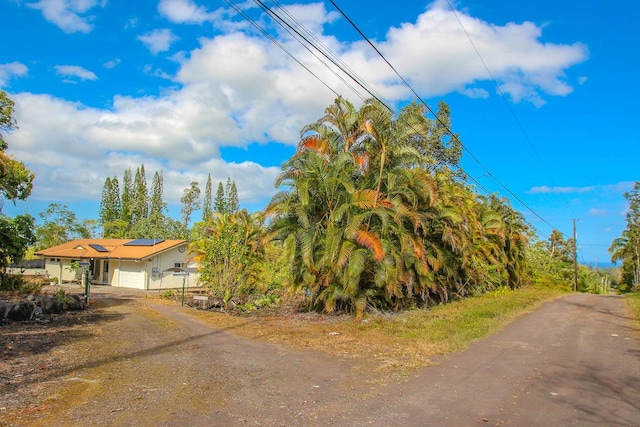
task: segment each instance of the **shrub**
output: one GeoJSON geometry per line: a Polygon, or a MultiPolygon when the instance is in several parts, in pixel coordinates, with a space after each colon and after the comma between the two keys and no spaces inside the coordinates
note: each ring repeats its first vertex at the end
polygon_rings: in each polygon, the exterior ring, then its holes
{"type": "Polygon", "coordinates": [[[71,298],[67,295],[64,289],[60,288],[55,292],[54,297],[58,299],[60,302],[62,306],[63,310],[67,310],[71,304],[72,302],[71,298]]]}
{"type": "Polygon", "coordinates": [[[31,294],[40,292],[41,289],[44,284],[41,280],[27,280],[21,275],[8,274],[0,272],[0,291],[17,292],[21,294],[31,294]]]}
{"type": "Polygon", "coordinates": [[[265,308],[273,306],[279,304],[281,300],[281,296],[274,294],[270,294],[268,295],[260,296],[244,304],[238,305],[237,308],[239,311],[248,312],[256,310],[261,308],[265,308]]]}
{"type": "Polygon", "coordinates": [[[21,276],[17,275],[12,275],[4,273],[0,273],[0,290],[5,291],[15,291],[20,289],[24,285],[25,281],[21,276]]]}
{"type": "Polygon", "coordinates": [[[172,299],[176,297],[177,295],[177,291],[175,290],[170,290],[172,289],[168,290],[167,290],[159,294],[159,298],[164,299],[172,299]]]}

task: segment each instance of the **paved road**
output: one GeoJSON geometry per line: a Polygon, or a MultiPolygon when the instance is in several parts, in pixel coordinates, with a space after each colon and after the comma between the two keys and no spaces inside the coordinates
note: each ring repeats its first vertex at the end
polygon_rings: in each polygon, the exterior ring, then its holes
{"type": "Polygon", "coordinates": [[[372,408],[371,419],[375,425],[382,414],[389,424],[444,426],[493,425],[534,426],[640,426],[640,359],[639,332],[620,297],[576,294],[546,304],[535,312],[521,318],[500,333],[472,345],[467,351],[453,355],[438,366],[425,369],[409,383],[390,387],[372,408]]]}

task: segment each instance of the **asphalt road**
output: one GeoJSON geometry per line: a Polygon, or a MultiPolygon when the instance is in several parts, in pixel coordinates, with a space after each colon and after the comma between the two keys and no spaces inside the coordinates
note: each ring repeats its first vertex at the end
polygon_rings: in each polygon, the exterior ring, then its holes
{"type": "Polygon", "coordinates": [[[521,318],[496,335],[473,344],[467,351],[452,355],[437,366],[425,369],[408,383],[389,387],[377,401],[368,403],[371,419],[353,421],[346,412],[343,420],[353,425],[467,426],[472,425],[551,426],[640,426],[640,357],[639,332],[621,297],[575,294],[547,303],[536,311],[521,318]]]}

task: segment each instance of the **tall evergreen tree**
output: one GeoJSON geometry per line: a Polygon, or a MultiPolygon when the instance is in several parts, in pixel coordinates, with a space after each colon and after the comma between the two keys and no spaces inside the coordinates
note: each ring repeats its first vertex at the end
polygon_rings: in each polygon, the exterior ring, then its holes
{"type": "Polygon", "coordinates": [[[233,214],[239,211],[239,201],[235,181],[231,181],[231,183],[227,192],[227,210],[229,214],[233,214]]]}
{"type": "Polygon", "coordinates": [[[102,224],[112,220],[111,215],[110,203],[109,198],[111,194],[112,188],[112,182],[110,177],[107,177],[104,182],[102,192],[100,205],[99,210],[99,217],[102,224]]]}
{"type": "Polygon", "coordinates": [[[115,222],[118,222],[121,214],[120,209],[120,196],[119,192],[118,181],[116,177],[111,178],[107,177],[103,188],[99,214],[99,222],[103,230],[103,237],[110,237],[114,235],[114,230],[115,222]]]}
{"type": "Polygon", "coordinates": [[[149,198],[144,165],[141,165],[136,172],[134,183],[134,192],[132,208],[132,222],[133,224],[148,217],[149,209],[149,198]]]}
{"type": "Polygon", "coordinates": [[[226,213],[226,199],[224,189],[222,182],[219,181],[216,196],[214,203],[214,211],[218,213],[226,213]]]}
{"type": "Polygon", "coordinates": [[[131,169],[127,168],[125,171],[123,176],[121,202],[121,214],[120,219],[125,223],[129,225],[132,223],[133,203],[134,193],[132,174],[131,169]]]}
{"type": "Polygon", "coordinates": [[[181,200],[183,205],[181,209],[183,225],[188,228],[192,213],[196,210],[200,209],[200,189],[197,181],[192,181],[189,187],[184,189],[183,197],[182,195],[181,200]]]}
{"type": "Polygon", "coordinates": [[[120,191],[118,178],[115,175],[111,180],[111,193],[109,197],[113,204],[113,212],[115,216],[114,220],[120,218],[122,206],[121,207],[120,191]]]}
{"type": "Polygon", "coordinates": [[[156,171],[154,174],[152,184],[152,192],[150,202],[149,217],[160,215],[166,209],[167,205],[163,200],[163,176],[156,171]]]}
{"type": "Polygon", "coordinates": [[[209,173],[208,176],[205,188],[204,200],[203,202],[202,221],[206,221],[210,219],[212,215],[212,211],[213,207],[212,202],[212,185],[211,176],[209,173]]]}

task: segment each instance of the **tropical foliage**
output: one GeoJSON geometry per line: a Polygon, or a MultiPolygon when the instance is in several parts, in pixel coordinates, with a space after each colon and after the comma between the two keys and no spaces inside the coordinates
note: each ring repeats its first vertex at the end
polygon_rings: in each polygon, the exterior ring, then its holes
{"type": "Polygon", "coordinates": [[[2,210],[2,205],[5,199],[15,202],[17,200],[25,200],[31,193],[34,177],[33,173],[28,170],[23,163],[5,152],[8,147],[8,145],[4,139],[3,132],[9,132],[16,128],[16,122],[13,117],[14,107],[14,102],[7,96],[6,92],[0,90],[0,213],[2,210]]]}
{"type": "Polygon", "coordinates": [[[505,285],[516,287],[523,283],[527,227],[521,215],[510,207],[506,201],[495,196],[481,197],[454,171],[462,153],[458,136],[451,133],[449,108],[444,103],[440,103],[436,120],[427,118],[423,109],[414,103],[407,106],[396,116],[377,100],[367,100],[360,109],[339,97],[321,119],[303,128],[296,154],[284,164],[276,185],[290,187],[273,197],[266,211],[271,220],[270,228],[282,243],[291,269],[291,286],[306,289],[312,307],[328,312],[339,310],[350,311],[359,317],[368,309],[400,309],[405,307],[443,302],[457,296],[479,293],[505,285]]]}
{"type": "Polygon", "coordinates": [[[0,250],[0,272],[4,270],[10,263],[17,263],[23,259],[29,246],[35,244],[34,223],[34,218],[27,214],[17,216],[12,218],[0,213],[0,250]]]}
{"type": "Polygon", "coordinates": [[[611,256],[611,262],[617,262],[622,261],[622,276],[620,285],[617,287],[621,290],[636,290],[640,289],[640,182],[636,182],[632,190],[624,194],[629,204],[629,208],[626,214],[626,226],[621,235],[613,241],[609,249],[611,256]]]}
{"type": "Polygon", "coordinates": [[[234,297],[242,297],[254,292],[260,283],[261,273],[261,264],[264,258],[266,238],[264,225],[261,213],[249,214],[245,209],[234,213],[213,213],[208,221],[196,224],[195,231],[200,237],[191,243],[189,249],[199,264],[200,281],[205,284],[214,295],[228,300],[234,297]]]}
{"type": "Polygon", "coordinates": [[[20,261],[24,256],[29,245],[33,244],[35,240],[34,229],[34,219],[29,215],[19,215],[14,218],[7,217],[2,212],[3,203],[5,199],[13,201],[26,199],[31,194],[34,176],[25,166],[22,162],[5,153],[8,146],[4,138],[3,132],[9,132],[16,128],[16,122],[13,116],[14,108],[14,103],[4,91],[0,90],[0,269],[4,269],[9,263],[20,261]]]}

